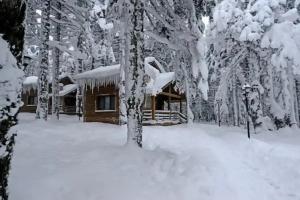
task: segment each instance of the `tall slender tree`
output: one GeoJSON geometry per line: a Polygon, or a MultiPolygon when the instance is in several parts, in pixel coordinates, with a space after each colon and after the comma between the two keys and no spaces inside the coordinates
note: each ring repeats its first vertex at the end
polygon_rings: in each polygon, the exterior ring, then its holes
{"type": "Polygon", "coordinates": [[[42,25],[41,37],[40,58],[40,62],[38,76],[38,99],[37,118],[41,118],[45,120],[47,120],[48,116],[48,89],[49,57],[49,48],[50,26],[50,22],[51,0],[44,0],[42,4],[42,17],[41,21],[42,25]]]}
{"type": "Polygon", "coordinates": [[[142,147],[142,124],[143,116],[144,94],[144,90],[145,84],[144,80],[145,70],[144,61],[145,57],[144,46],[144,13],[145,7],[144,1],[132,0],[111,0],[109,3],[108,13],[114,24],[113,34],[118,33],[120,36],[121,56],[120,61],[121,65],[120,74],[120,82],[119,87],[121,118],[122,123],[127,122],[127,145],[136,144],[136,146],[142,147]]]}
{"type": "Polygon", "coordinates": [[[144,58],[144,2],[139,0],[130,0],[129,2],[130,24],[129,28],[130,36],[130,46],[129,65],[125,66],[125,73],[126,81],[125,85],[126,91],[127,121],[127,126],[128,136],[127,140],[129,144],[136,144],[140,147],[142,147],[142,124],[143,116],[144,94],[144,89],[145,85],[144,78],[145,73],[144,58]]]}
{"type": "MultiPolygon", "coordinates": [[[[60,56],[61,52],[59,48],[56,47],[54,50],[54,60],[52,68],[52,115],[56,117],[56,119],[59,119],[60,105],[59,90],[60,92],[59,80],[60,60],[60,56]]],[[[60,23],[56,23],[55,28],[55,40],[58,42],[62,41],[61,40],[61,25],[60,23]]],[[[57,10],[56,15],[55,17],[57,21],[61,21],[61,15],[62,5],[60,1],[57,1],[56,4],[56,8],[57,10]]]]}

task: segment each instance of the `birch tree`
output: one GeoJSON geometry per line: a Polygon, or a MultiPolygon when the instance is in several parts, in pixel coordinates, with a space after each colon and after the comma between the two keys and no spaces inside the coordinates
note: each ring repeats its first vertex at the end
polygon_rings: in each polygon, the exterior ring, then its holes
{"type": "Polygon", "coordinates": [[[114,28],[113,32],[119,29],[119,33],[121,38],[121,60],[120,58],[121,65],[120,76],[119,93],[121,97],[120,102],[121,115],[123,115],[122,120],[127,120],[127,145],[135,144],[140,147],[142,147],[142,124],[143,116],[144,94],[144,89],[145,85],[144,78],[145,73],[144,58],[145,60],[144,49],[144,1],[134,0],[111,0],[109,3],[109,15],[114,24],[114,28]],[[126,106],[126,119],[125,116],[124,109],[126,106]]]}
{"type": "Polygon", "coordinates": [[[127,3],[129,4],[128,10],[130,14],[130,22],[129,26],[130,40],[129,45],[130,43],[129,52],[130,50],[129,60],[129,64],[125,68],[125,74],[126,80],[125,84],[126,92],[127,119],[127,142],[130,144],[135,144],[142,148],[142,124],[143,116],[144,94],[144,89],[145,85],[144,78],[145,73],[144,58],[144,2],[139,0],[131,0],[127,3]]]}
{"type": "MultiPolygon", "coordinates": [[[[59,48],[56,47],[54,50],[54,60],[52,68],[52,115],[59,119],[60,105],[60,100],[59,93],[60,89],[59,82],[60,60],[60,56],[61,52],[59,48]]],[[[61,40],[61,27],[60,23],[56,23],[55,28],[55,41],[60,42],[61,40]]],[[[55,17],[57,21],[61,21],[61,15],[62,5],[60,1],[57,1],[56,4],[56,9],[58,10],[56,13],[55,17]]]]}
{"type": "Polygon", "coordinates": [[[49,0],[45,0],[42,4],[42,17],[41,21],[42,25],[41,36],[40,59],[40,62],[38,76],[38,105],[36,117],[39,118],[37,119],[42,118],[43,120],[47,120],[48,116],[48,89],[49,57],[49,47],[50,25],[50,18],[51,4],[50,6],[51,1],[49,0]]]}

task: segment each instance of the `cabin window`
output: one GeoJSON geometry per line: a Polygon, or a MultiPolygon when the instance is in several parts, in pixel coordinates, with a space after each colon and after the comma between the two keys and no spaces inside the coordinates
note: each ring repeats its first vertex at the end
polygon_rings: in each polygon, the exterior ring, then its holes
{"type": "Polygon", "coordinates": [[[36,106],[37,104],[37,97],[35,96],[28,96],[27,101],[27,105],[30,106],[36,106]]]}
{"type": "Polygon", "coordinates": [[[115,95],[99,95],[101,96],[97,96],[96,103],[96,111],[115,111],[116,109],[116,99],[115,95]]]}

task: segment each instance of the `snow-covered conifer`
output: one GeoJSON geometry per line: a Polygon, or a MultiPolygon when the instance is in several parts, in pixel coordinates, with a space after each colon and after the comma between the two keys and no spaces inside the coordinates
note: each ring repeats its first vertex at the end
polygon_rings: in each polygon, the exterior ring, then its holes
{"type": "Polygon", "coordinates": [[[242,105],[241,86],[247,83],[260,89],[259,91],[252,86],[251,95],[252,100],[256,99],[252,111],[252,121],[254,126],[260,125],[272,130],[272,125],[269,124],[270,118],[276,126],[276,124],[283,124],[291,126],[296,124],[298,112],[294,106],[296,102],[295,95],[295,86],[294,75],[298,73],[299,67],[299,59],[296,55],[299,50],[299,45],[297,39],[299,14],[298,15],[295,3],[286,3],[282,1],[271,1],[259,0],[248,2],[225,0],[218,4],[215,10],[210,32],[208,34],[211,39],[210,66],[217,76],[216,80],[219,84],[219,89],[217,93],[218,98],[222,98],[229,110],[230,121],[234,122],[243,121],[241,111],[245,110],[242,105]],[[292,30],[287,32],[282,30],[292,30]]]}
{"type": "Polygon", "coordinates": [[[10,168],[10,162],[12,157],[13,151],[15,133],[9,131],[11,127],[17,124],[17,116],[19,109],[22,104],[21,99],[22,82],[24,74],[21,68],[23,45],[24,30],[23,23],[25,15],[25,2],[20,0],[14,1],[5,0],[0,3],[0,25],[1,23],[0,32],[0,200],[8,200],[8,193],[7,189],[8,183],[8,176],[10,168]]]}

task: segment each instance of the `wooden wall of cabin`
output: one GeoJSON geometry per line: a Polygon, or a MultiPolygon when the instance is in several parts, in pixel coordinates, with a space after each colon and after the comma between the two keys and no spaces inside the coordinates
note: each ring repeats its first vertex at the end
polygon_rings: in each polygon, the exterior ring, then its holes
{"type": "Polygon", "coordinates": [[[118,87],[117,89],[114,85],[110,85],[108,86],[96,87],[92,90],[89,86],[84,92],[85,92],[84,97],[84,121],[87,122],[100,122],[118,124],[119,122],[119,104],[118,87]],[[115,95],[115,111],[96,111],[96,97],[101,95],[115,95]]]}
{"type": "Polygon", "coordinates": [[[20,112],[27,112],[34,113],[36,112],[37,104],[35,105],[29,105],[29,98],[30,96],[33,97],[37,98],[37,90],[31,89],[30,90],[30,91],[23,92],[22,95],[23,106],[21,107],[20,112]]]}

